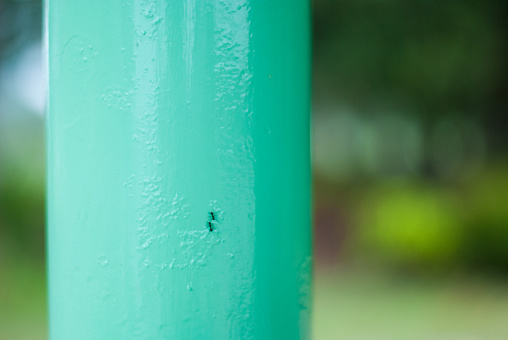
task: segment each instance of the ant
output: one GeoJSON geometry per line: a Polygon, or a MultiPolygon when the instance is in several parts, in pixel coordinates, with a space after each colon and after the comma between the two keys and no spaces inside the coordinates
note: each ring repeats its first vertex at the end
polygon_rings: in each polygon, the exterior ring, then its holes
{"type": "Polygon", "coordinates": [[[216,221],[217,220],[215,215],[214,212],[209,212],[209,216],[211,217],[211,221],[208,221],[208,223],[209,231],[211,232],[215,229],[214,226],[213,221],[216,221]]]}

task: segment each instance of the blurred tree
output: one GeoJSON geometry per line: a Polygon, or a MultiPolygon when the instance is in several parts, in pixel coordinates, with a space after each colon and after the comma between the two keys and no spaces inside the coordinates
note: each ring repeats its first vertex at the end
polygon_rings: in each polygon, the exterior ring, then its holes
{"type": "Polygon", "coordinates": [[[405,1],[399,0],[380,1],[376,0],[352,1],[348,0],[315,0],[314,5],[315,10],[314,27],[314,56],[315,102],[340,100],[364,109],[363,112],[375,113],[380,102],[389,102],[393,106],[408,106],[414,108],[421,117],[431,122],[436,118],[450,113],[480,117],[495,134],[488,134],[497,147],[506,147],[506,141],[498,124],[506,122],[506,114],[501,117],[500,112],[507,112],[506,99],[508,95],[506,62],[508,58],[507,31],[508,3],[502,0],[457,2],[430,0],[405,1]]]}
{"type": "Polygon", "coordinates": [[[42,25],[41,0],[0,0],[0,63],[14,56],[18,53],[25,47],[30,44],[41,39],[42,33],[42,25]]]}

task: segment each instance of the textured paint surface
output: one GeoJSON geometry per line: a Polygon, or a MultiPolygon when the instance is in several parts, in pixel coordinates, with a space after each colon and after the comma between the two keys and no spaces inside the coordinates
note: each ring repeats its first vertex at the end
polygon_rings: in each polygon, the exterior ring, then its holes
{"type": "Polygon", "coordinates": [[[310,65],[309,2],[305,0],[262,0],[70,1],[48,0],[46,4],[49,71],[49,107],[47,127],[48,169],[48,240],[51,340],[164,339],[309,339],[310,229],[309,70],[310,65]]]}

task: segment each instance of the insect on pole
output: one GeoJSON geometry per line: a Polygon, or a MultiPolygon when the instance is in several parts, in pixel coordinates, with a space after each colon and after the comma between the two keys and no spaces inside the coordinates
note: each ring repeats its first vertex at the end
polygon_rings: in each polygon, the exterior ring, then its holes
{"type": "Polygon", "coordinates": [[[172,339],[309,339],[310,241],[310,156],[309,145],[310,5],[308,0],[223,0],[107,1],[46,0],[46,31],[49,69],[49,96],[47,130],[49,303],[51,340],[172,339]]]}

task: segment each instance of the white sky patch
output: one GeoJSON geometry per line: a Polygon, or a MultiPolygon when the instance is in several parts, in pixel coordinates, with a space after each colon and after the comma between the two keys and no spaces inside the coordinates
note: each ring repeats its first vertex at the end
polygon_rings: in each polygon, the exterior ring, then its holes
{"type": "Polygon", "coordinates": [[[42,60],[42,47],[40,41],[30,45],[26,48],[14,58],[6,63],[0,71],[0,90],[6,96],[11,98],[27,109],[36,114],[43,115],[45,109],[46,97],[46,93],[42,60]]]}

